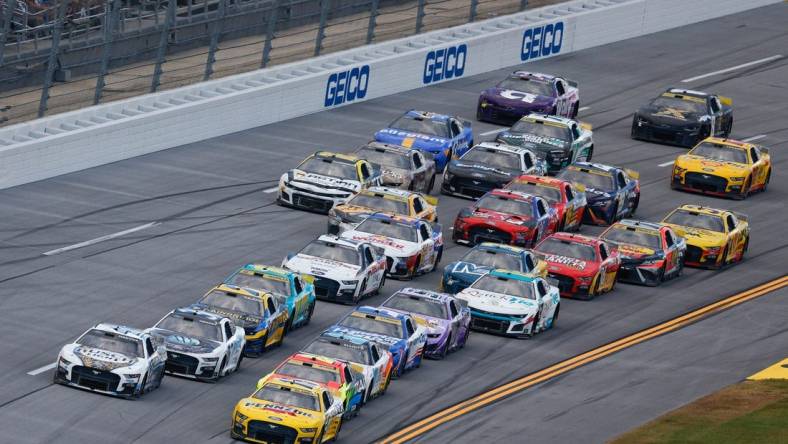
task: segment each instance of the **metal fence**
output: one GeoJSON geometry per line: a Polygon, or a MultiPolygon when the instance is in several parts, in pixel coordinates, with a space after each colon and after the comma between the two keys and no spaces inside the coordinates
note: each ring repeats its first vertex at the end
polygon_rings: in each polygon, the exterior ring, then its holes
{"type": "Polygon", "coordinates": [[[54,0],[49,7],[33,10],[31,4],[41,5],[41,0],[0,0],[0,120],[8,124],[104,102],[234,74],[367,44],[406,36],[552,3],[558,0],[235,0],[54,0]]]}

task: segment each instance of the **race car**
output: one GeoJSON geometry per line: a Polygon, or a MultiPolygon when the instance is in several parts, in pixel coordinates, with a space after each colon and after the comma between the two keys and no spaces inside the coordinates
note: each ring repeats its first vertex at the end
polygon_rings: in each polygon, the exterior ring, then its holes
{"type": "Polygon", "coordinates": [[[443,359],[448,353],[464,347],[470,333],[470,311],[465,303],[450,295],[422,289],[404,288],[396,292],[380,305],[384,308],[411,315],[415,322],[426,329],[427,339],[424,356],[428,358],[443,359]]]}
{"type": "Polygon", "coordinates": [[[727,139],[706,138],[686,154],[677,157],[674,163],[671,182],[671,188],[720,196],[730,196],[736,199],[744,199],[752,192],[766,190],[769,184],[772,166],[768,148],[749,143],[727,139]]]}
{"type": "Polygon", "coordinates": [[[533,174],[538,175],[545,174],[546,170],[544,162],[538,159],[530,150],[494,142],[484,142],[473,147],[458,159],[451,160],[444,174],[440,193],[475,199],[496,188],[501,188],[514,178],[522,174],[533,174]]]}
{"type": "Polygon", "coordinates": [[[205,381],[216,381],[221,377],[239,369],[242,361],[245,339],[244,328],[236,327],[231,319],[191,308],[179,308],[170,312],[152,327],[145,331],[164,343],[167,353],[165,371],[169,374],[205,381]]]}
{"type": "Polygon", "coordinates": [[[630,217],[634,215],[639,204],[640,194],[639,174],[632,170],[594,163],[579,162],[570,165],[559,174],[556,178],[583,186],[586,197],[586,209],[583,215],[583,223],[598,225],[608,225],[625,217],[630,217]]]}
{"type": "Polygon", "coordinates": [[[516,71],[494,87],[484,90],[479,97],[476,116],[477,120],[509,125],[526,115],[530,113],[540,113],[550,115],[558,115],[574,118],[579,110],[579,91],[577,83],[552,75],[522,71],[516,71]]]}
{"type": "Polygon", "coordinates": [[[433,222],[437,221],[437,199],[431,196],[425,196],[420,193],[385,187],[373,187],[359,193],[346,203],[335,206],[328,212],[328,234],[335,234],[354,229],[371,214],[380,213],[418,218],[433,222]]]}
{"type": "Polygon", "coordinates": [[[669,227],[662,224],[625,219],[613,224],[598,237],[616,249],[621,260],[621,265],[617,277],[620,282],[627,282],[652,286],[658,285],[666,280],[677,277],[682,273],[687,246],[686,241],[669,227]]]}
{"type": "Polygon", "coordinates": [[[358,149],[355,153],[358,157],[365,159],[373,164],[373,168],[380,169],[381,184],[385,186],[396,187],[429,194],[433,190],[436,175],[434,158],[432,154],[407,148],[402,146],[382,143],[373,141],[358,149]]]}
{"type": "Polygon", "coordinates": [[[333,235],[323,235],[306,245],[298,254],[288,254],[283,263],[283,267],[291,271],[311,276],[314,280],[315,295],[320,299],[355,304],[366,296],[378,293],[385,283],[387,265],[384,250],[369,243],[351,240],[345,240],[333,235]]]}
{"type": "Polygon", "coordinates": [[[52,382],[105,394],[130,398],[139,396],[160,386],[164,375],[164,369],[167,356],[165,348],[147,333],[140,330],[115,324],[101,323],[89,329],[73,342],[63,346],[58,356],[52,382]]]}
{"type": "Polygon", "coordinates": [[[603,240],[586,236],[559,232],[547,237],[534,248],[534,252],[542,258],[548,265],[548,276],[558,281],[558,287],[562,297],[574,297],[589,300],[603,293],[612,291],[615,285],[621,262],[617,252],[606,244],[603,240]]]}
{"type": "Polygon", "coordinates": [[[411,279],[422,273],[427,273],[435,270],[441,260],[443,249],[443,238],[440,224],[433,224],[420,219],[376,213],[370,216],[353,230],[342,233],[341,238],[348,241],[365,242],[383,249],[386,259],[386,272],[389,277],[411,279]]]}
{"type": "Polygon", "coordinates": [[[496,243],[484,242],[470,249],[460,260],[450,263],[445,267],[441,284],[441,289],[451,294],[455,294],[468,287],[479,278],[493,269],[504,269],[546,277],[547,273],[546,263],[540,259],[529,250],[518,247],[496,243]]]}
{"type": "Polygon", "coordinates": [[[540,332],[552,328],[556,323],[560,309],[560,299],[559,290],[550,284],[543,278],[508,270],[494,269],[457,294],[457,298],[466,301],[471,311],[471,328],[485,332],[522,338],[531,337],[540,332]]]}
{"type": "Polygon", "coordinates": [[[747,216],[741,213],[722,209],[716,209],[694,205],[682,205],[667,215],[661,222],[669,226],[680,236],[686,239],[687,248],[684,264],[693,267],[719,269],[728,264],[742,261],[748,248],[750,236],[750,229],[747,216]]]}
{"type": "Polygon", "coordinates": [[[343,407],[340,400],[334,397],[329,390],[317,383],[305,380],[292,378],[272,378],[249,396],[240,400],[234,408],[230,433],[233,439],[241,439],[261,443],[316,443],[332,442],[337,439],[342,423],[343,407]]]}
{"type": "Polygon", "coordinates": [[[239,327],[243,329],[245,337],[245,345],[243,349],[243,354],[248,357],[259,357],[264,350],[283,344],[288,316],[285,306],[274,301],[274,296],[268,293],[227,284],[223,284],[214,288],[207,293],[198,301],[189,307],[197,311],[205,312],[230,319],[239,327]]]}
{"type": "Polygon", "coordinates": [[[267,293],[273,295],[278,306],[283,306],[287,313],[287,322],[285,326],[285,333],[298,326],[306,325],[310,322],[316,303],[315,291],[312,277],[293,272],[284,268],[258,264],[247,264],[226,278],[223,283],[267,293]]]}
{"type": "Polygon", "coordinates": [[[365,388],[362,374],[353,370],[349,362],[342,360],[304,353],[295,353],[286,359],[270,373],[259,380],[257,384],[258,390],[267,382],[274,379],[288,378],[308,380],[319,384],[328,389],[334,398],[339,400],[343,406],[343,419],[348,420],[357,415],[362,405],[365,388]]]}
{"type": "Polygon", "coordinates": [[[636,111],[633,118],[631,133],[631,138],[690,147],[711,136],[729,137],[732,129],[733,121],[732,99],[704,92],[688,90],[677,88],[670,88],[649,103],[636,111]]]}
{"type": "Polygon", "coordinates": [[[355,156],[324,151],[319,151],[304,160],[300,165],[281,176],[279,183],[277,202],[282,205],[318,212],[326,213],[336,204],[346,202],[360,190],[381,184],[381,178],[375,171],[370,163],[355,156]]]}
{"type": "Polygon", "coordinates": [[[498,133],[496,141],[529,149],[540,159],[546,163],[547,173],[555,174],[573,162],[584,161],[588,162],[592,159],[594,148],[593,136],[591,125],[566,118],[560,117],[535,114],[529,114],[518,121],[508,130],[498,133]]]}
{"type": "Polygon", "coordinates": [[[583,217],[586,207],[585,187],[581,185],[575,185],[568,181],[546,176],[522,175],[505,186],[506,189],[541,197],[555,210],[559,221],[557,231],[579,231],[582,224],[583,217]]]}
{"type": "Polygon", "coordinates": [[[484,241],[488,241],[529,247],[534,245],[540,240],[555,231],[558,225],[558,218],[556,213],[545,200],[540,197],[509,190],[498,189],[490,192],[481,197],[474,205],[461,209],[455,220],[453,232],[453,241],[473,245],[484,241]]]}
{"type": "Polygon", "coordinates": [[[452,157],[459,157],[473,145],[472,123],[459,117],[421,111],[410,110],[395,120],[387,127],[375,133],[375,141],[391,144],[399,145],[424,152],[433,156],[437,172],[442,173],[447,164],[452,157]]]}
{"type": "Polygon", "coordinates": [[[365,404],[374,398],[385,394],[393,374],[393,355],[389,352],[387,347],[382,347],[372,341],[351,335],[326,331],[304,348],[301,352],[350,362],[351,368],[362,375],[365,389],[362,402],[365,404]]]}
{"type": "Polygon", "coordinates": [[[385,348],[392,354],[393,358],[392,364],[393,372],[392,376],[401,377],[406,371],[420,367],[424,355],[427,338],[426,329],[417,323],[411,315],[382,308],[377,308],[369,306],[360,306],[346,315],[333,326],[328,328],[327,332],[335,334],[358,337],[372,341],[385,348]]]}

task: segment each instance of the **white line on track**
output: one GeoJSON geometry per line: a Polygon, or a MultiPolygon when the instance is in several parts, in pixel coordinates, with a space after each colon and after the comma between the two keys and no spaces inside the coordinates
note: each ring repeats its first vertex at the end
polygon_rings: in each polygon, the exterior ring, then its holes
{"type": "Polygon", "coordinates": [[[35,376],[42,373],[52,369],[54,369],[57,364],[56,362],[44,366],[34,370],[27,372],[27,374],[31,376],[35,376]]]}
{"type": "Polygon", "coordinates": [[[277,187],[273,187],[268,189],[263,190],[264,193],[268,193],[268,194],[276,192],[278,189],[278,185],[277,187]]]}
{"type": "Polygon", "coordinates": [[[658,164],[659,167],[664,167],[669,166],[674,164],[674,160],[671,160],[671,161],[658,164]]]}
{"type": "Polygon", "coordinates": [[[500,128],[498,129],[497,129],[481,133],[479,134],[482,136],[486,136],[499,133],[508,129],[509,128],[500,128]]]}
{"type": "Polygon", "coordinates": [[[762,135],[757,135],[743,139],[741,140],[744,142],[750,142],[761,139],[762,139],[768,136],[764,134],[760,134],[762,135]]]}
{"type": "Polygon", "coordinates": [[[159,224],[158,222],[153,222],[126,230],[111,234],[99,237],[94,239],[49,251],[42,254],[47,256],[54,255],[68,251],[81,248],[119,237],[149,228],[159,224]]]}
{"type": "Polygon", "coordinates": [[[583,106],[578,109],[578,112],[590,109],[590,106],[583,106]]]}
{"type": "Polygon", "coordinates": [[[773,56],[757,60],[742,64],[712,72],[700,75],[682,80],[682,82],[686,83],[712,76],[729,72],[748,67],[755,65],[772,61],[780,59],[785,56],[779,54],[773,56]]]}

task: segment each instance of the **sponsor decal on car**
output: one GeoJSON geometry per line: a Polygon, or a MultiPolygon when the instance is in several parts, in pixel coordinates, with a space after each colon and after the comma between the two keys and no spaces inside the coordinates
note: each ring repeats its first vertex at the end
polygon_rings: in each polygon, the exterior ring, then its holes
{"type": "Polygon", "coordinates": [[[558,255],[548,255],[545,259],[545,261],[558,264],[563,265],[580,270],[584,270],[587,266],[587,262],[579,259],[558,255]]]}

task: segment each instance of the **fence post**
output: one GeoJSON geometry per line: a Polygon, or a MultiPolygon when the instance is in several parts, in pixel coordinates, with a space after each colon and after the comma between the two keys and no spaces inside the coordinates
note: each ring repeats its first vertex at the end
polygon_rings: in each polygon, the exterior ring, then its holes
{"type": "Polygon", "coordinates": [[[528,0],[521,0],[520,3],[520,9],[521,11],[527,9],[528,5],[528,0]]]}
{"type": "Polygon", "coordinates": [[[219,0],[219,5],[218,18],[214,21],[213,26],[209,49],[207,57],[203,81],[208,81],[213,73],[213,66],[215,62],[215,55],[220,37],[223,29],[226,7],[226,0],[219,0]]]}
{"type": "Polygon", "coordinates": [[[160,80],[162,72],[162,65],[167,51],[169,31],[175,20],[175,12],[177,0],[168,0],[167,14],[164,22],[162,26],[154,71],[151,86],[150,92],[156,92],[156,91],[160,85],[160,80]]]}
{"type": "Polygon", "coordinates": [[[4,58],[4,51],[7,40],[8,33],[9,33],[15,10],[17,0],[10,0],[6,2],[6,10],[3,16],[3,20],[2,37],[0,40],[0,66],[2,66],[4,58]]]}
{"type": "Polygon", "coordinates": [[[376,25],[376,18],[378,14],[379,0],[371,0],[371,9],[370,13],[367,33],[366,40],[366,44],[370,44],[374,38],[374,33],[376,25]]]}
{"type": "Polygon", "coordinates": [[[276,25],[278,18],[278,12],[281,0],[274,0],[271,10],[268,17],[265,41],[263,49],[260,68],[265,68],[270,59],[270,53],[274,36],[276,25]]]}
{"type": "Polygon", "coordinates": [[[108,69],[110,56],[112,49],[120,5],[120,0],[107,0],[106,5],[104,29],[104,43],[102,51],[102,57],[100,69],[95,90],[93,104],[95,105],[99,103],[102,97],[103,89],[105,85],[105,79],[108,69]]]}
{"type": "Polygon", "coordinates": [[[421,33],[423,23],[423,19],[425,14],[424,10],[425,6],[425,0],[418,0],[417,12],[416,21],[416,34],[421,33]]]}
{"type": "Polygon", "coordinates": [[[470,22],[471,22],[475,21],[477,13],[478,1],[479,0],[471,0],[470,6],[469,21],[470,22]]]}
{"type": "Polygon", "coordinates": [[[59,64],[58,59],[60,47],[60,40],[63,27],[64,18],[67,0],[60,0],[57,10],[57,14],[52,36],[51,45],[41,96],[39,104],[38,117],[43,117],[46,111],[49,97],[49,89],[51,88],[55,71],[55,67],[59,64]]]}
{"type": "Polygon", "coordinates": [[[327,18],[328,13],[330,6],[330,0],[320,0],[321,9],[321,13],[320,18],[319,27],[316,38],[314,56],[318,56],[320,53],[322,44],[325,34],[325,29],[327,18]]]}

